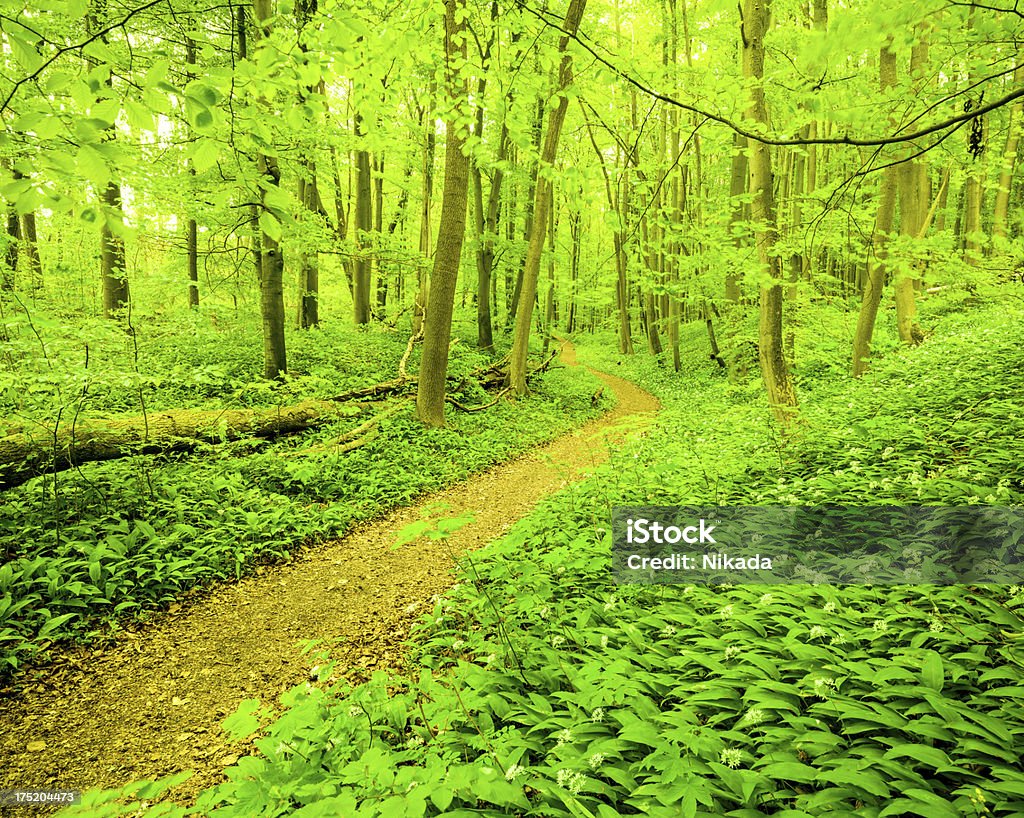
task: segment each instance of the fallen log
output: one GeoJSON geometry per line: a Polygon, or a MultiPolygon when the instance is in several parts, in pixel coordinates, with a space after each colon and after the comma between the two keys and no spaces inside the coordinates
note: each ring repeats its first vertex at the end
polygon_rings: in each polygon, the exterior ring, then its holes
{"type": "Polygon", "coordinates": [[[105,419],[67,420],[51,426],[43,424],[0,438],[0,491],[15,487],[39,475],[57,473],[91,462],[111,460],[139,454],[158,454],[189,451],[204,443],[218,443],[249,438],[273,438],[302,431],[362,413],[364,407],[320,400],[308,400],[289,406],[247,409],[201,410],[172,410],[105,419]]]}
{"type": "MultiPolygon", "coordinates": [[[[88,463],[112,460],[137,455],[149,455],[192,451],[203,443],[214,444],[247,439],[269,439],[310,429],[364,412],[357,400],[378,399],[409,392],[417,386],[417,376],[406,376],[353,390],[325,400],[308,400],[288,406],[245,409],[203,410],[180,409],[103,419],[60,419],[56,422],[24,426],[0,438],[0,493],[44,474],[56,474],[88,463]]],[[[493,405],[505,392],[507,373],[499,362],[471,373],[485,390],[501,390],[495,399],[481,406],[468,407],[449,399],[461,411],[479,411],[493,405]]],[[[379,420],[393,413],[393,408],[340,437],[335,445],[329,447],[331,452],[348,451],[366,443],[379,420]]],[[[528,374],[530,378],[547,369],[555,358],[554,353],[528,374]]],[[[455,388],[463,387],[465,379],[449,378],[455,388]]]]}

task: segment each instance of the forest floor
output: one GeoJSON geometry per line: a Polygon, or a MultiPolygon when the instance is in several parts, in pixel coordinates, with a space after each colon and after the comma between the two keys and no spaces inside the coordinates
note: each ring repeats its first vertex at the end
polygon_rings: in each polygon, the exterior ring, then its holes
{"type": "MultiPolygon", "coordinates": [[[[261,568],[256,574],[172,607],[151,624],[123,632],[111,646],[69,652],[41,671],[21,677],[10,690],[0,691],[0,788],[106,788],[194,769],[196,774],[169,795],[177,801],[191,801],[196,794],[223,779],[223,770],[251,749],[251,742],[232,742],[220,725],[247,698],[275,707],[281,693],[309,678],[318,651],[301,652],[308,640],[318,640],[336,662],[335,674],[358,682],[375,671],[403,669],[403,645],[413,624],[453,582],[454,556],[498,538],[541,499],[576,480],[607,459],[610,446],[634,417],[658,410],[657,399],[623,379],[595,371],[618,400],[615,409],[575,431],[510,462],[353,529],[346,537],[304,549],[292,563],[261,568]],[[474,519],[442,541],[422,538],[395,551],[396,534],[440,505],[442,518],[471,513],[474,519]]],[[[561,361],[576,366],[574,349],[565,343],[561,361]]]]}

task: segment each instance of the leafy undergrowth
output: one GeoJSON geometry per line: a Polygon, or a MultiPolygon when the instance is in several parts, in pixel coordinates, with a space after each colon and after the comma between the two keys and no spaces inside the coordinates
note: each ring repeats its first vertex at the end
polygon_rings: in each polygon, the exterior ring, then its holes
{"type": "MultiPolygon", "coordinates": [[[[210,446],[191,456],[143,457],[87,466],[58,475],[57,484],[44,479],[4,493],[0,515],[0,678],[15,671],[29,658],[60,640],[92,640],[115,632],[127,619],[140,618],[214,581],[238,577],[261,564],[287,559],[305,543],[343,534],[354,523],[496,464],[574,427],[608,406],[591,399],[601,383],[583,369],[555,369],[533,381],[534,394],[519,403],[502,401],[483,412],[465,414],[448,407],[448,428],[426,431],[416,419],[411,401],[381,422],[378,436],[359,449],[339,454],[332,441],[367,419],[365,413],[311,432],[254,448],[251,443],[210,446]]],[[[294,360],[324,374],[318,386],[297,379],[282,387],[284,395],[261,383],[250,367],[244,372],[254,385],[269,391],[260,400],[291,401],[291,392],[326,395],[393,377],[405,345],[395,334],[344,331],[307,333],[296,339],[294,360]],[[331,342],[337,344],[333,365],[328,353],[331,342]],[[332,366],[338,372],[328,381],[326,374],[332,366]]],[[[197,361],[209,352],[222,365],[236,353],[206,336],[179,367],[194,366],[191,386],[154,391],[149,405],[201,402],[194,388],[203,368],[197,361]]],[[[452,373],[463,377],[489,360],[473,350],[457,350],[452,361],[452,373]]],[[[475,406],[491,400],[475,383],[458,393],[462,403],[475,406]]],[[[98,389],[91,396],[108,408],[119,408],[117,398],[98,389]]],[[[219,383],[211,394],[230,404],[231,383],[219,383]]],[[[154,345],[154,357],[174,355],[173,351],[154,345]]]]}
{"type": "MultiPolygon", "coordinates": [[[[1024,816],[1024,707],[1024,591],[1003,586],[615,586],[610,577],[609,507],[618,504],[802,503],[1021,503],[1021,419],[1012,395],[1024,394],[1020,309],[943,317],[926,346],[882,359],[862,382],[823,379],[817,392],[804,391],[804,422],[795,438],[777,435],[751,382],[727,382],[697,354],[703,339],[687,330],[688,368],[679,378],[666,378],[663,367],[642,359],[616,367],[657,393],[665,405],[661,424],[632,439],[605,470],[552,500],[464,565],[463,581],[422,621],[413,651],[423,670],[418,678],[377,678],[355,688],[324,683],[299,686],[284,696],[284,716],[266,726],[259,702],[247,702],[224,726],[242,736],[263,728],[259,755],[242,759],[224,784],[205,793],[196,807],[110,803],[118,793],[92,793],[66,815],[148,814],[234,816],[559,816],[611,818],[630,815],[753,818],[760,815],[957,818],[961,816],[1024,816]]],[[[162,787],[136,785],[120,797],[157,798],[162,787]]]]}

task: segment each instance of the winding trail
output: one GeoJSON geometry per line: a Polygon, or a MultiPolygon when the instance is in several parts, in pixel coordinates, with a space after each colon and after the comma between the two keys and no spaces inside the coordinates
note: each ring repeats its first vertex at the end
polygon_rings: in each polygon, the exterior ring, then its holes
{"type": "MultiPolygon", "coordinates": [[[[151,625],[123,634],[112,648],[84,650],[63,658],[11,697],[0,700],[0,789],[57,786],[78,789],[115,787],[137,779],[159,777],[190,769],[196,774],[171,794],[176,800],[190,800],[199,791],[223,780],[223,769],[249,750],[249,744],[231,742],[219,725],[247,697],[276,706],[278,694],[309,678],[314,652],[299,654],[305,639],[324,640],[343,675],[356,681],[379,669],[402,668],[402,645],[414,620],[452,583],[450,550],[458,554],[495,540],[546,496],[579,479],[605,460],[624,430],[659,408],[655,397],[622,379],[595,371],[618,400],[611,412],[517,459],[357,527],[342,539],[307,548],[290,564],[273,566],[172,609],[151,625]],[[437,503],[447,504],[446,517],[471,511],[476,517],[443,543],[425,540],[392,551],[396,533],[437,503]]],[[[575,367],[575,350],[565,343],[562,362],[575,367]]]]}

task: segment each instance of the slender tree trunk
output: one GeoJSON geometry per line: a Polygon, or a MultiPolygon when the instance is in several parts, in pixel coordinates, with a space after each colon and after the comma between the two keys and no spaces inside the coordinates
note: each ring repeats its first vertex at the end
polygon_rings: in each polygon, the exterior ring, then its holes
{"type": "MultiPolygon", "coordinates": [[[[197,223],[194,215],[190,213],[186,221],[186,244],[187,270],[189,282],[188,291],[188,306],[196,309],[199,305],[198,272],[198,234],[197,223]]],[[[193,69],[196,64],[196,43],[191,37],[185,37],[185,52],[186,64],[189,68],[187,74],[190,79],[195,79],[195,73],[193,69]]],[[[189,161],[189,174],[190,184],[194,190],[196,173],[192,162],[189,161]]]]}
{"type": "MultiPolygon", "coordinates": [[[[783,347],[783,301],[781,260],[775,248],[778,236],[769,146],[756,142],[751,146],[750,169],[750,188],[753,198],[752,216],[760,225],[756,242],[760,261],[772,279],[771,283],[761,286],[758,343],[760,365],[770,404],[777,420],[784,424],[788,422],[797,403],[794,389],[790,380],[783,347]]],[[[753,81],[750,104],[747,114],[750,119],[767,126],[769,121],[763,85],[765,53],[763,40],[769,21],[769,3],[765,0],[743,0],[742,39],[744,46],[744,75],[753,81]]]]}
{"type": "MultiPolygon", "coordinates": [[[[267,379],[277,379],[287,372],[285,341],[285,316],[283,296],[283,280],[284,260],[278,240],[264,230],[261,237],[262,252],[261,257],[260,284],[264,358],[264,374],[267,379]]],[[[260,186],[261,205],[266,212],[267,193],[269,188],[279,186],[281,175],[276,156],[259,154],[257,158],[257,171],[264,181],[260,186]]],[[[257,23],[257,29],[264,37],[269,35],[269,21],[272,16],[272,0],[254,0],[253,7],[257,23]]]]}
{"type": "MultiPolygon", "coordinates": [[[[899,170],[897,166],[889,166],[882,171],[879,203],[876,215],[872,243],[872,253],[868,260],[868,265],[853,346],[852,375],[857,378],[866,371],[869,365],[870,345],[886,278],[886,263],[888,255],[888,240],[893,226],[899,170]]],[[[888,88],[896,83],[896,56],[888,42],[881,50],[879,60],[880,88],[883,96],[888,88]]],[[[890,116],[890,127],[894,120],[890,116]]]]}
{"type": "Polygon", "coordinates": [[[445,382],[448,360],[455,291],[458,283],[461,252],[466,225],[468,191],[469,161],[463,150],[465,140],[457,111],[467,101],[468,85],[459,68],[466,58],[465,27],[466,0],[445,0],[445,49],[448,65],[448,91],[454,108],[446,126],[445,175],[438,238],[425,317],[424,338],[417,397],[417,415],[426,426],[444,426],[445,382]]]}
{"type": "Polygon", "coordinates": [[[0,289],[7,292],[13,291],[15,287],[21,237],[21,223],[14,205],[10,203],[7,208],[7,242],[2,276],[0,276],[0,289]]]}
{"type": "MultiPolygon", "coordinates": [[[[987,117],[981,117],[972,121],[967,128],[968,151],[970,158],[969,170],[964,189],[964,214],[962,227],[964,240],[964,261],[972,266],[981,262],[983,255],[983,240],[982,209],[984,194],[984,181],[986,177],[984,150],[987,134],[987,117]]],[[[972,1],[968,16],[968,28],[975,29],[976,7],[972,1]]],[[[972,70],[968,78],[969,84],[973,87],[979,79],[972,70]]],[[[981,94],[977,99],[970,101],[977,108],[981,103],[981,94]]],[[[901,339],[910,343],[910,338],[904,338],[901,330],[901,339]]]]}
{"type": "Polygon", "coordinates": [[[568,299],[568,306],[565,324],[565,332],[571,334],[577,331],[577,284],[579,277],[579,271],[581,247],[581,213],[570,204],[569,217],[569,228],[571,244],[570,257],[570,289],[568,299]]]}
{"type": "MultiPolygon", "coordinates": [[[[742,198],[746,191],[748,176],[746,149],[746,138],[739,134],[734,134],[730,178],[730,195],[731,205],[729,227],[737,251],[745,245],[738,225],[744,220],[745,205],[742,198]]],[[[728,301],[738,303],[741,298],[739,275],[731,268],[726,272],[725,287],[725,296],[728,301]]]]}
{"type": "Polygon", "coordinates": [[[379,321],[383,317],[387,299],[387,291],[388,287],[387,278],[388,273],[385,265],[381,263],[380,259],[383,246],[383,189],[385,162],[384,156],[380,155],[374,162],[373,197],[373,228],[374,236],[376,284],[375,314],[379,321]]]}
{"type": "Polygon", "coordinates": [[[422,177],[421,212],[419,239],[419,250],[421,261],[418,270],[418,290],[415,301],[413,321],[413,336],[423,333],[424,314],[429,298],[430,281],[429,274],[429,261],[432,251],[432,233],[431,220],[434,164],[435,160],[436,134],[432,111],[427,107],[422,112],[422,119],[425,132],[422,177]]]}
{"type": "MultiPolygon", "coordinates": [[[[1018,102],[1010,107],[1006,141],[1002,157],[993,213],[993,236],[1004,240],[1007,235],[1007,220],[1017,153],[1020,140],[1021,118],[1024,113],[1024,103],[1018,102]]],[[[1013,84],[1018,87],[1024,85],[1024,62],[1016,67],[1013,77],[1013,84]]]]}
{"type": "Polygon", "coordinates": [[[39,290],[43,288],[43,272],[38,244],[36,221],[35,213],[31,211],[24,214],[22,218],[22,232],[25,251],[28,261],[30,276],[30,285],[33,290],[39,290]]]}
{"type": "MultiPolygon", "coordinates": [[[[527,357],[533,307],[536,293],[548,209],[550,202],[548,191],[551,182],[538,172],[531,228],[524,270],[522,291],[515,319],[515,328],[510,363],[509,382],[516,395],[526,395],[527,357]]],[[[561,131],[568,105],[568,98],[564,93],[572,81],[572,58],[567,49],[570,36],[574,36],[579,26],[587,0],[571,0],[562,28],[567,34],[560,39],[559,51],[562,55],[559,71],[558,87],[563,92],[556,107],[551,111],[546,136],[541,154],[541,165],[550,165],[554,163],[561,131]]]]}
{"type": "MultiPolygon", "coordinates": [[[[372,195],[370,154],[368,150],[360,148],[356,153],[355,230],[356,257],[353,274],[353,290],[354,320],[357,325],[365,324],[370,321],[371,247],[372,213],[372,195]]],[[[355,115],[355,134],[357,138],[362,136],[362,115],[357,111],[355,115]]]]}
{"type": "MultiPolygon", "coordinates": [[[[299,250],[299,317],[298,324],[300,329],[307,329],[319,325],[319,255],[316,246],[303,245],[299,250]]],[[[312,147],[306,146],[306,158],[300,163],[299,198],[311,222],[320,222],[323,211],[317,184],[317,167],[312,147]]],[[[302,53],[308,53],[308,47],[300,35],[318,11],[318,0],[297,0],[294,10],[296,25],[300,34],[299,43],[302,53]]],[[[303,102],[314,93],[314,87],[308,86],[300,91],[298,101],[303,102]]]]}
{"type": "MultiPolygon", "coordinates": [[[[102,193],[103,213],[100,239],[102,296],[105,317],[115,317],[128,305],[129,297],[128,279],[126,274],[124,245],[119,229],[110,225],[124,225],[120,184],[113,179],[109,179],[102,193]]],[[[93,0],[86,20],[90,35],[99,30],[106,16],[106,0],[93,0]]],[[[117,139],[113,122],[106,127],[106,138],[112,140],[117,139]]],[[[108,76],[105,83],[107,90],[113,87],[112,77],[108,76]]],[[[98,35],[99,42],[107,43],[106,35],[98,35]]]]}
{"type": "MultiPolygon", "coordinates": [[[[262,282],[263,274],[263,255],[259,222],[259,207],[256,203],[249,208],[249,220],[253,246],[252,255],[257,282],[262,282]]],[[[240,4],[235,9],[235,16],[233,22],[235,28],[237,39],[238,57],[240,61],[248,60],[248,32],[246,14],[246,5],[240,4]]]]}

